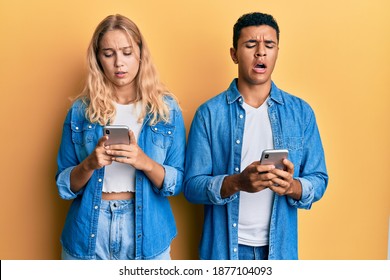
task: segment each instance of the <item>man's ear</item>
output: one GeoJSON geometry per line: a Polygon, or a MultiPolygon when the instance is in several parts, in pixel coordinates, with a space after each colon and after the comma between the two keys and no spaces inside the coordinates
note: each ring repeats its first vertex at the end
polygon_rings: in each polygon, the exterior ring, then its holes
{"type": "Polygon", "coordinates": [[[235,64],[238,64],[238,60],[236,55],[236,51],[233,47],[231,48],[230,49],[230,54],[232,59],[235,64]]]}

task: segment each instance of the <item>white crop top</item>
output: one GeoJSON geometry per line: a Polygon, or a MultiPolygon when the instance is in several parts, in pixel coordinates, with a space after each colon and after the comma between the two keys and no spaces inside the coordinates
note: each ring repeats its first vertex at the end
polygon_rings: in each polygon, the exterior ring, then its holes
{"type": "MultiPolygon", "coordinates": [[[[130,165],[124,163],[112,162],[112,164],[105,167],[105,170],[103,186],[103,192],[108,193],[135,192],[135,168],[130,165]]],[[[133,132],[137,140],[142,126],[142,121],[138,123],[138,118],[140,114],[141,110],[141,102],[124,105],[115,103],[116,109],[116,116],[113,124],[127,125],[129,129],[133,131],[133,132]]]]}

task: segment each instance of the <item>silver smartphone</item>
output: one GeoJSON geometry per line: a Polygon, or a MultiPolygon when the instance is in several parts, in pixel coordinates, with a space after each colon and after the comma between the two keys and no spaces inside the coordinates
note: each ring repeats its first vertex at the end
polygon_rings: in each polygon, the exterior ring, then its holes
{"type": "Polygon", "coordinates": [[[270,150],[265,150],[263,151],[261,156],[260,163],[263,165],[273,165],[277,168],[280,169],[285,170],[285,166],[282,161],[286,158],[288,157],[288,150],[286,149],[278,149],[280,150],[272,149],[268,149],[270,150]]]}
{"type": "Polygon", "coordinates": [[[129,130],[128,126],[124,125],[111,125],[107,126],[104,126],[104,135],[108,136],[108,140],[104,143],[107,145],[120,144],[128,144],[130,143],[129,134],[129,130]]]}

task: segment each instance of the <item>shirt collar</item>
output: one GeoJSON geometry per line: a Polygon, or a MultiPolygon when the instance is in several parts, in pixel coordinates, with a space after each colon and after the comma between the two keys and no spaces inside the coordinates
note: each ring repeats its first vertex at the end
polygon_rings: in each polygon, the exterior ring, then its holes
{"type": "Polygon", "coordinates": [[[227,91],[227,100],[228,104],[232,104],[233,103],[239,99],[241,98],[241,103],[242,101],[242,97],[239,91],[238,92],[237,83],[238,78],[235,78],[231,83],[227,91]]]}
{"type": "MultiPolygon", "coordinates": [[[[282,92],[275,84],[272,80],[271,82],[271,87],[270,100],[274,101],[279,104],[283,105],[284,103],[282,92]]],[[[270,102],[272,101],[268,101],[270,102]]]]}
{"type": "MultiPolygon", "coordinates": [[[[238,90],[237,85],[237,78],[235,78],[231,83],[227,91],[227,103],[230,104],[234,103],[238,100],[239,102],[243,102],[242,96],[238,90]]],[[[273,81],[271,81],[271,90],[270,97],[268,100],[268,104],[275,102],[280,104],[284,104],[282,93],[280,89],[275,85],[273,81]]]]}

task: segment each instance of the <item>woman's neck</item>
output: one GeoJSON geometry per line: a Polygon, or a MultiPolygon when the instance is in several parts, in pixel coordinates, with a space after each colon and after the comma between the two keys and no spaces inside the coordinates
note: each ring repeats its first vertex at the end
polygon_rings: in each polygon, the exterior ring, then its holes
{"type": "Polygon", "coordinates": [[[119,104],[129,104],[134,102],[137,98],[135,87],[130,87],[132,88],[126,87],[127,88],[120,87],[122,88],[116,88],[115,96],[116,98],[116,102],[119,104]]]}

